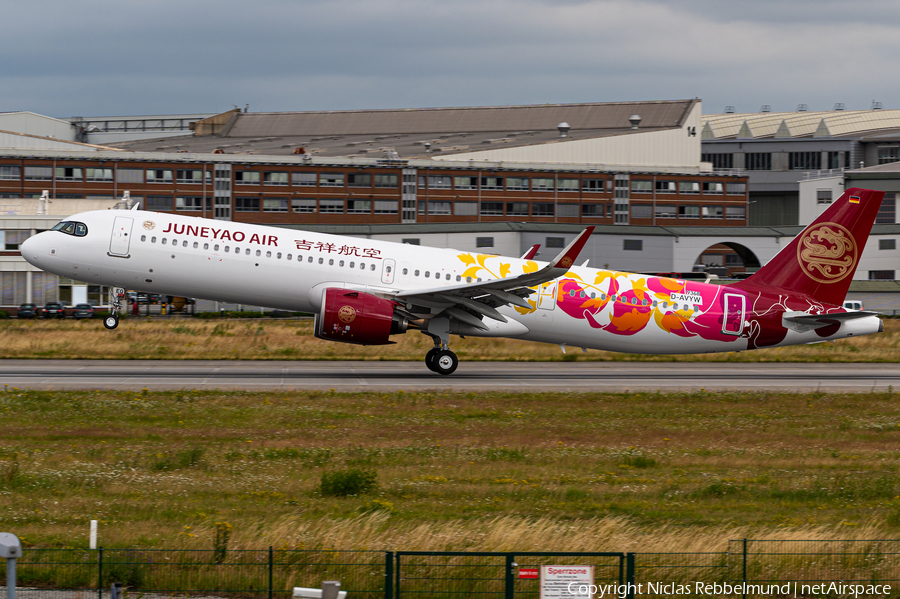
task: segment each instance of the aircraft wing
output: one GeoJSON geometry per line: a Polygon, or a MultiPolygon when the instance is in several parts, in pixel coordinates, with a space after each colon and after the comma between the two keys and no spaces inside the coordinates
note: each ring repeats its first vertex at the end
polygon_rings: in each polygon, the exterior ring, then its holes
{"type": "Polygon", "coordinates": [[[542,268],[532,273],[525,273],[517,276],[443,287],[406,291],[395,294],[394,298],[409,305],[422,306],[438,310],[437,314],[432,310],[433,316],[443,315],[471,325],[479,329],[488,330],[481,320],[485,316],[507,323],[506,318],[495,309],[509,304],[527,309],[533,308],[524,298],[534,292],[530,287],[551,281],[564,275],[574,263],[595,228],[590,226],[583,231],[555,258],[542,268]]]}

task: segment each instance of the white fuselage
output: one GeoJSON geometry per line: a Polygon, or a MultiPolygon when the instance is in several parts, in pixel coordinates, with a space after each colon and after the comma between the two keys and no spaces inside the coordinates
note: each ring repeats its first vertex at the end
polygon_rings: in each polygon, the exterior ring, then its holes
{"type": "MultiPolygon", "coordinates": [[[[75,215],[66,220],[87,224],[87,234],[79,237],[54,230],[36,235],[22,245],[23,257],[40,268],[82,282],[295,311],[318,312],[324,288],[333,287],[353,288],[390,298],[395,293],[507,277],[537,270],[543,262],[264,226],[143,211],[96,211],[75,215]]],[[[506,306],[498,309],[511,323],[485,318],[490,331],[470,335],[505,336],[572,346],[635,353],[694,353],[745,350],[751,327],[748,319],[758,310],[753,297],[739,297],[727,287],[582,267],[572,267],[565,276],[537,287],[528,299],[533,309],[506,306]],[[739,312],[735,325],[724,325],[720,306],[723,299],[739,312]]],[[[814,332],[788,331],[780,345],[806,343],[876,332],[881,322],[872,317],[843,322],[838,330],[824,338],[814,332]]]]}

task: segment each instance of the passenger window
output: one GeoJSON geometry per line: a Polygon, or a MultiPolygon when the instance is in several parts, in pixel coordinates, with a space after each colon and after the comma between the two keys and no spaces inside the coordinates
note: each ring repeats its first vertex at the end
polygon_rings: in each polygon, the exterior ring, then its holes
{"type": "Polygon", "coordinates": [[[188,241],[186,240],[185,239],[182,243],[182,247],[188,247],[188,241]]]}
{"type": "Polygon", "coordinates": [[[349,263],[349,267],[351,268],[355,268],[355,263],[356,262],[352,261],[349,263]]]}
{"type": "MultiPolygon", "coordinates": [[[[313,263],[313,257],[311,256],[308,257],[308,262],[311,263],[313,263]]],[[[320,258],[320,262],[321,264],[321,260],[320,258]]]]}
{"type": "MultiPolygon", "coordinates": [[[[293,257],[290,253],[286,255],[286,260],[291,261],[293,257]]],[[[279,256],[280,258],[280,255],[279,256]]]]}
{"type": "Polygon", "coordinates": [[[375,271],[375,264],[372,264],[370,267],[371,272],[372,271],[375,271]]]}
{"type": "Polygon", "coordinates": [[[282,258],[282,255],[279,251],[276,255],[277,260],[282,258]]]}
{"type": "Polygon", "coordinates": [[[333,259],[329,259],[328,264],[329,266],[333,266],[334,265],[334,261],[333,259]]]}
{"type": "Polygon", "coordinates": [[[424,275],[426,279],[430,277],[430,275],[429,271],[425,271],[424,275]]]}
{"type": "Polygon", "coordinates": [[[141,237],[141,241],[143,242],[146,241],[146,235],[142,235],[141,237]]]}
{"type": "Polygon", "coordinates": [[[365,265],[364,263],[360,263],[360,269],[364,270],[365,269],[365,265]]]}
{"type": "Polygon", "coordinates": [[[246,248],[245,251],[245,255],[249,256],[251,254],[251,250],[250,248],[246,248]]]}
{"type": "Polygon", "coordinates": [[[445,277],[445,280],[449,281],[451,280],[451,276],[448,272],[445,277]]]}
{"type": "Polygon", "coordinates": [[[456,281],[459,282],[461,281],[461,276],[459,275],[456,276],[456,281]]]}
{"type": "Polygon", "coordinates": [[[344,261],[342,260],[340,260],[338,265],[340,266],[338,267],[344,267],[344,261]]]}
{"type": "Polygon", "coordinates": [[[392,272],[392,268],[391,266],[387,266],[385,270],[386,270],[387,273],[391,273],[392,272]]]}
{"type": "MultiPolygon", "coordinates": [[[[319,265],[324,263],[324,259],[320,257],[318,260],[319,265]]],[[[312,258],[309,259],[312,260],[312,258]]]]}
{"type": "Polygon", "coordinates": [[[198,249],[199,243],[195,241],[194,243],[193,241],[193,249],[198,249]]]}
{"type": "Polygon", "coordinates": [[[203,248],[204,250],[208,250],[209,249],[209,245],[208,243],[204,243],[203,248]]]}
{"type": "Polygon", "coordinates": [[[269,258],[273,257],[272,256],[271,250],[266,252],[266,257],[269,258]]]}
{"type": "Polygon", "coordinates": [[[414,276],[418,277],[420,275],[420,271],[419,270],[415,270],[414,272],[414,276]]]}
{"type": "Polygon", "coordinates": [[[261,250],[256,250],[256,256],[259,257],[261,256],[261,250]]]}
{"type": "Polygon", "coordinates": [[[162,238],[161,241],[162,245],[166,245],[167,243],[167,238],[162,238]]]}
{"type": "Polygon", "coordinates": [[[467,283],[471,283],[472,281],[472,277],[466,277],[466,281],[467,283]]]}
{"type": "Polygon", "coordinates": [[[224,250],[227,254],[230,250],[230,246],[225,246],[224,249],[224,250]]]}

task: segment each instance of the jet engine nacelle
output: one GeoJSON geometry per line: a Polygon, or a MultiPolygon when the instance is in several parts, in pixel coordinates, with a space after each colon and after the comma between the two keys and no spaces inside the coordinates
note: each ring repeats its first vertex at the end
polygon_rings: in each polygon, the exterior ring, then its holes
{"type": "Polygon", "coordinates": [[[350,289],[332,287],[324,290],[320,311],[315,320],[315,336],[322,339],[364,345],[379,345],[395,343],[389,340],[389,335],[405,333],[408,325],[407,319],[394,315],[395,302],[371,294],[350,289]]]}

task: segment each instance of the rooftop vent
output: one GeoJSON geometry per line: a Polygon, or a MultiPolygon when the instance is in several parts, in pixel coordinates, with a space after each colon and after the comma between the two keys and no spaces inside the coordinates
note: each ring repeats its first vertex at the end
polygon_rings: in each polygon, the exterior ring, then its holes
{"type": "Polygon", "coordinates": [[[845,107],[844,103],[842,103],[838,102],[840,103],[835,103],[833,111],[841,111],[845,109],[845,107]]]}
{"type": "Polygon", "coordinates": [[[771,112],[771,105],[769,105],[765,104],[767,105],[762,105],[760,111],[762,113],[767,113],[771,112]]]}
{"type": "Polygon", "coordinates": [[[872,103],[871,109],[874,110],[881,110],[883,107],[882,102],[877,101],[873,100],[872,103]]]}
{"type": "Polygon", "coordinates": [[[797,112],[804,112],[808,111],[808,105],[806,104],[798,104],[797,108],[797,112]]]}
{"type": "Polygon", "coordinates": [[[559,132],[559,137],[564,138],[568,136],[568,133],[571,127],[567,122],[562,122],[558,124],[557,128],[559,132]]]}
{"type": "Polygon", "coordinates": [[[735,113],[735,106],[731,105],[725,106],[724,113],[728,114],[732,114],[735,113]]]}
{"type": "Polygon", "coordinates": [[[635,114],[634,114],[629,117],[629,121],[632,129],[638,129],[639,126],[642,119],[639,115],[635,114]]]}

